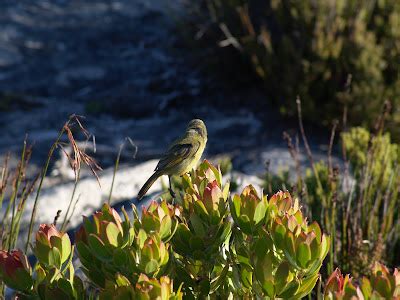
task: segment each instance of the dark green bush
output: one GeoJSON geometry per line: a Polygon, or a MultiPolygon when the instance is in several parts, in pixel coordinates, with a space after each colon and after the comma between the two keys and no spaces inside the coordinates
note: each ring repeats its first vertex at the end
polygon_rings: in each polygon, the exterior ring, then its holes
{"type": "MultiPolygon", "coordinates": [[[[208,26],[211,39],[217,38],[220,46],[232,46],[238,49],[248,60],[257,74],[264,80],[269,99],[278,104],[282,113],[292,115],[297,111],[293,101],[298,94],[302,99],[304,116],[309,120],[325,124],[332,118],[342,114],[345,104],[349,109],[349,121],[353,124],[366,124],[371,125],[385,100],[393,100],[395,113],[392,122],[399,125],[400,113],[397,108],[400,101],[400,2],[396,0],[362,1],[356,0],[318,1],[286,0],[203,0],[207,5],[209,16],[215,26],[208,26]],[[350,74],[352,75],[351,99],[345,89],[350,74]]],[[[232,65],[236,65],[235,61],[231,61],[232,65]]]]}

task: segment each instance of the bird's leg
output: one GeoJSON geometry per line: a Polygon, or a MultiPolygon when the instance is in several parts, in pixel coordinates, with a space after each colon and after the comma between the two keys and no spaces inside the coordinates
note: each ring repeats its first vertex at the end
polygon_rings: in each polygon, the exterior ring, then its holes
{"type": "Polygon", "coordinates": [[[172,188],[171,180],[171,176],[168,176],[169,182],[169,191],[172,198],[175,199],[176,195],[172,188]]]}

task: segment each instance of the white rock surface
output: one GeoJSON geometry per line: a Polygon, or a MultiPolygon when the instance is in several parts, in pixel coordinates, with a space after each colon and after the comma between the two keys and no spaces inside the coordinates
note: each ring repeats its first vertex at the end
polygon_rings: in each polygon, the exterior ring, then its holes
{"type": "MultiPolygon", "coordinates": [[[[79,225],[82,219],[81,215],[89,215],[103,204],[108,199],[113,175],[113,169],[109,168],[100,175],[100,186],[94,177],[90,176],[80,180],[76,190],[74,199],[79,198],[74,214],[71,219],[68,228],[73,228],[79,225]]],[[[134,199],[142,185],[152,173],[157,163],[157,160],[151,160],[133,167],[121,167],[118,171],[115,179],[112,196],[112,204],[125,200],[134,199]]],[[[37,212],[36,224],[45,223],[52,223],[58,210],[62,210],[61,216],[58,222],[62,222],[70,201],[74,186],[74,182],[63,184],[42,189],[38,203],[37,212]]],[[[22,224],[26,226],[29,222],[30,218],[30,213],[33,207],[35,193],[27,201],[25,213],[22,220],[22,224]]],[[[155,196],[157,191],[161,192],[161,180],[158,180],[151,188],[148,194],[155,196]]]]}
{"type": "MultiPolygon", "coordinates": [[[[101,187],[93,176],[89,176],[80,180],[75,193],[74,200],[79,199],[76,206],[74,214],[71,218],[68,227],[70,229],[78,226],[82,220],[82,215],[89,215],[99,208],[108,199],[114,170],[110,168],[101,173],[100,178],[101,187]]],[[[158,161],[156,160],[151,160],[132,167],[121,167],[118,171],[115,179],[112,196],[112,204],[131,199],[134,200],[140,188],[152,173],[158,161]]],[[[58,224],[61,224],[70,202],[74,186],[74,181],[69,183],[61,184],[42,189],[38,203],[35,227],[42,223],[52,223],[58,210],[62,211],[58,224]]],[[[240,193],[246,185],[253,184],[257,190],[261,193],[262,180],[256,176],[246,174],[234,171],[223,178],[229,181],[232,177],[238,185],[237,193],[240,193]]],[[[30,219],[30,213],[33,208],[35,193],[27,200],[26,209],[22,221],[22,230],[27,229],[30,219]]],[[[147,200],[154,199],[161,195],[162,191],[162,181],[167,182],[167,178],[163,178],[157,181],[149,190],[147,200]]],[[[143,202],[144,206],[147,203],[143,202]]]]}

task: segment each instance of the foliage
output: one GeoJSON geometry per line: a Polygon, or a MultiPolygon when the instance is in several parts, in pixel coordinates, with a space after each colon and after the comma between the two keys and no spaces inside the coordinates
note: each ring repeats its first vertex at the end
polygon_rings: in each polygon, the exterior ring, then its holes
{"type": "MultiPolygon", "coordinates": [[[[306,169],[305,174],[297,178],[294,182],[287,177],[273,176],[274,183],[296,188],[294,194],[299,197],[306,206],[311,218],[318,221],[325,230],[333,236],[333,246],[330,259],[329,272],[333,272],[333,266],[338,265],[347,272],[351,272],[355,275],[369,275],[375,261],[385,261],[390,264],[395,264],[399,262],[398,249],[400,242],[400,235],[399,210],[400,206],[399,191],[400,184],[399,169],[399,148],[397,144],[392,143],[389,134],[380,132],[376,135],[372,135],[368,130],[356,126],[341,135],[345,163],[340,167],[322,161],[313,163],[313,167],[306,169]]],[[[265,185],[270,185],[271,176],[267,175],[265,185]]]]}
{"type": "Polygon", "coordinates": [[[372,274],[369,278],[363,277],[359,285],[354,284],[352,279],[349,275],[343,276],[340,270],[336,269],[331,275],[328,280],[325,288],[324,299],[330,300],[333,299],[367,299],[400,299],[400,273],[396,268],[392,274],[390,273],[386,266],[376,262],[372,270],[372,274]]]}
{"type": "MultiPolygon", "coordinates": [[[[341,114],[344,105],[348,106],[349,120],[355,124],[367,124],[371,125],[384,101],[388,99],[395,101],[394,124],[398,124],[400,116],[398,108],[400,92],[399,62],[400,54],[400,4],[397,0],[363,1],[350,0],[324,1],[272,0],[268,1],[256,0],[204,0],[200,2],[208,11],[208,16],[198,22],[206,41],[217,45],[216,38],[220,47],[232,46],[246,57],[256,73],[263,79],[269,98],[279,105],[282,113],[293,115],[296,111],[293,101],[298,94],[302,98],[305,117],[319,124],[324,123],[341,114]],[[344,91],[352,77],[352,97],[344,91]]],[[[237,59],[232,59],[230,63],[237,66],[237,59]]],[[[390,128],[396,130],[396,125],[390,128]]]]}
{"type": "Polygon", "coordinates": [[[131,218],[123,208],[124,221],[107,203],[92,216],[83,218],[83,223],[76,232],[75,245],[71,245],[68,234],[58,230],[55,225],[41,224],[36,234],[36,242],[32,250],[38,262],[32,268],[24,253],[19,250],[0,250],[0,278],[8,286],[16,290],[19,299],[94,299],[171,299],[215,297],[219,298],[238,297],[300,298],[310,293],[319,277],[319,272],[330,245],[330,238],[323,234],[317,223],[308,224],[301,211],[300,203],[288,193],[279,192],[269,199],[264,195],[259,196],[253,186],[246,187],[240,195],[229,196],[229,184],[223,184],[221,171],[205,160],[197,169],[182,177],[182,187],[174,205],[164,200],[159,203],[153,201],[147,208],[143,207],[140,217],[133,204],[131,218]],[[83,278],[77,277],[72,263],[75,248],[83,271],[89,283],[89,288],[85,286],[83,278]]]}
{"type": "Polygon", "coordinates": [[[297,200],[293,200],[289,193],[280,192],[274,195],[267,202],[266,195],[259,198],[254,188],[250,185],[239,195],[234,196],[231,203],[231,211],[235,226],[230,254],[231,258],[234,262],[233,274],[241,279],[234,283],[241,296],[278,298],[291,299],[298,299],[308,295],[316,284],[323,261],[329,250],[330,240],[321,230],[317,223],[308,224],[301,211],[297,200]]]}

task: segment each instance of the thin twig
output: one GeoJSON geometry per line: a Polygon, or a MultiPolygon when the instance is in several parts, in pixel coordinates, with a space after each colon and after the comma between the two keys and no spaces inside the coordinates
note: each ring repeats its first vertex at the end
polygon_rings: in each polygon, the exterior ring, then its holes
{"type": "Polygon", "coordinates": [[[61,231],[65,231],[67,223],[68,217],[73,201],[77,188],[77,187],[79,183],[80,176],[80,172],[81,170],[79,168],[77,175],[77,179],[74,183],[74,186],[70,200],[66,213],[64,216],[63,222],[61,227],[61,231]]]}
{"type": "Polygon", "coordinates": [[[71,219],[75,212],[76,208],[77,205],[80,199],[81,195],[82,194],[79,194],[76,200],[72,209],[72,211],[66,223],[66,227],[69,224],[71,219]]]}
{"type": "Polygon", "coordinates": [[[301,184],[300,189],[302,188],[302,180],[301,165],[299,160],[298,155],[297,149],[293,145],[291,136],[285,131],[283,133],[283,139],[287,142],[287,146],[290,154],[295,163],[296,172],[297,176],[297,182],[301,184]]]}
{"type": "Polygon", "coordinates": [[[330,139],[328,151],[328,164],[329,176],[329,180],[332,181],[333,173],[332,154],[332,152],[334,141],[336,130],[338,123],[338,122],[339,121],[335,120],[332,127],[330,139]]]}
{"type": "Polygon", "coordinates": [[[9,251],[11,250],[12,244],[13,235],[14,227],[15,207],[15,203],[18,196],[18,192],[21,182],[23,175],[23,171],[24,167],[26,150],[27,140],[27,135],[24,140],[24,144],[22,152],[18,170],[18,174],[14,189],[13,196],[12,196],[10,201],[12,201],[12,214],[10,232],[9,241],[9,251]]]}
{"type": "Polygon", "coordinates": [[[323,188],[319,177],[319,175],[315,167],[313,156],[305,133],[302,119],[301,102],[299,95],[296,100],[298,115],[298,119],[300,131],[302,138],[310,164],[317,182],[318,186],[322,192],[323,188]]]}

